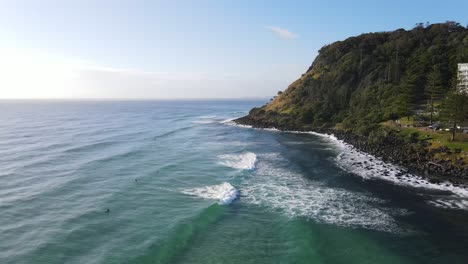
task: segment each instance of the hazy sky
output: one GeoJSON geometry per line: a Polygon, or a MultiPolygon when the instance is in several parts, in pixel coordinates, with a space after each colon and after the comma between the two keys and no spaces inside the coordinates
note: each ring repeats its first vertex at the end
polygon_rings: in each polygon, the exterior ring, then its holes
{"type": "Polygon", "coordinates": [[[468,23],[468,0],[384,1],[222,1],[120,1],[86,0],[68,1],[64,0],[10,1],[0,0],[0,98],[170,98],[235,98],[272,96],[306,71],[320,47],[331,42],[362,33],[414,27],[415,23],[428,21],[432,23],[454,20],[464,25],[468,23]]]}

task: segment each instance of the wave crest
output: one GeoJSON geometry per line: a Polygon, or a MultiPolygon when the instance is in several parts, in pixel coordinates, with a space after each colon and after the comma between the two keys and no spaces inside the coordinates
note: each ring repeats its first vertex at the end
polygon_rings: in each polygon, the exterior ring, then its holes
{"type": "Polygon", "coordinates": [[[288,162],[281,156],[271,154],[262,159],[259,163],[255,172],[255,177],[249,177],[240,187],[242,191],[242,200],[248,203],[266,207],[283,212],[288,217],[304,217],[322,223],[355,228],[363,228],[398,233],[404,233],[406,228],[398,225],[394,217],[407,214],[406,210],[398,208],[391,208],[386,206],[386,201],[375,197],[367,193],[350,191],[345,189],[327,186],[326,184],[307,179],[301,174],[292,170],[284,168],[284,163],[288,162]]]}
{"type": "Polygon", "coordinates": [[[218,156],[220,160],[219,164],[236,169],[245,170],[253,170],[257,161],[257,157],[255,153],[249,152],[244,152],[246,153],[236,154],[230,154],[222,155],[218,156]]]}
{"type": "Polygon", "coordinates": [[[237,189],[227,182],[217,185],[209,186],[198,188],[192,188],[183,190],[182,193],[189,195],[195,196],[206,199],[213,199],[218,200],[218,204],[222,205],[226,205],[231,203],[237,198],[239,193],[237,189]]]}
{"type": "Polygon", "coordinates": [[[388,181],[398,185],[416,188],[429,191],[446,192],[451,194],[439,195],[435,195],[427,202],[438,207],[454,209],[461,209],[468,210],[468,187],[460,185],[458,186],[448,182],[438,183],[433,183],[419,176],[408,173],[407,170],[398,166],[385,162],[374,156],[360,151],[351,146],[346,144],[344,149],[336,159],[337,163],[340,167],[365,179],[378,179],[388,181]]]}

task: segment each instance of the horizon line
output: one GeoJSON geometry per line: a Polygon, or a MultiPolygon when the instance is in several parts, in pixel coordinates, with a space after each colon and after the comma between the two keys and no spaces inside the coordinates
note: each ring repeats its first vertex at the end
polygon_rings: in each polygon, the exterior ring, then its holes
{"type": "Polygon", "coordinates": [[[272,98],[269,96],[265,96],[263,97],[219,97],[193,98],[187,97],[189,98],[98,98],[100,97],[92,98],[0,98],[0,101],[191,101],[214,100],[262,100],[272,98]]]}

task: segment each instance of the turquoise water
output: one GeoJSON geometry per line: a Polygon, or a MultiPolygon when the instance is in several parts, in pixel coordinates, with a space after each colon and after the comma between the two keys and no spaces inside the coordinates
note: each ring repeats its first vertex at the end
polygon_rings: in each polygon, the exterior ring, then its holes
{"type": "Polygon", "coordinates": [[[119,102],[1,101],[0,107],[0,263],[468,263],[468,217],[463,189],[430,185],[421,181],[385,179],[385,165],[376,162],[369,171],[347,161],[365,159],[371,164],[373,158],[357,153],[331,138],[312,134],[283,133],[235,126],[225,120],[243,115],[252,107],[262,105],[260,101],[171,101],[119,102]]]}

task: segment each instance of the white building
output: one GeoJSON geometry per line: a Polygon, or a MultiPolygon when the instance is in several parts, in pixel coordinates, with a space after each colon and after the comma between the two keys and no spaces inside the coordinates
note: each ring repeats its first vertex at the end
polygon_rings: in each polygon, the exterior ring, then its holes
{"type": "Polygon", "coordinates": [[[468,95],[468,63],[459,63],[458,66],[458,73],[457,77],[458,81],[458,88],[460,92],[467,93],[468,95]]]}

